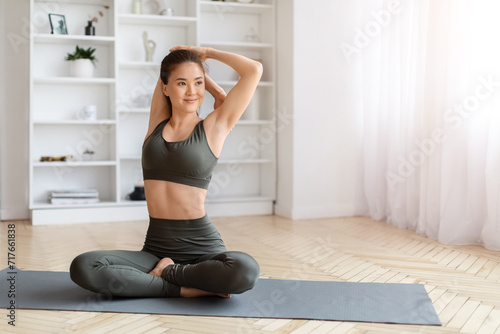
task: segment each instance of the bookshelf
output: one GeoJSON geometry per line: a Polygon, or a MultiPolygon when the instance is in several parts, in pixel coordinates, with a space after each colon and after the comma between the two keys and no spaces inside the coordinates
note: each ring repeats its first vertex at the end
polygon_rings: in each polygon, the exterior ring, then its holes
{"type": "MultiPolygon", "coordinates": [[[[142,179],[140,159],[142,144],[147,128],[151,95],[159,74],[159,64],[170,48],[180,44],[207,46],[243,54],[263,63],[265,72],[251,104],[228,138],[208,191],[206,206],[207,213],[212,216],[272,214],[275,195],[276,166],[275,157],[275,73],[274,20],[275,5],[273,0],[263,0],[248,4],[243,3],[196,0],[164,0],[165,6],[173,9],[174,16],[132,13],[131,2],[116,0],[30,0],[31,18],[34,27],[30,36],[30,148],[29,187],[30,207],[33,225],[133,220],[143,220],[148,218],[146,203],[142,201],[130,201],[125,198],[142,179]],[[69,63],[63,59],[67,53],[73,51],[76,45],[86,48],[95,47],[98,61],[92,78],[76,78],[69,75],[69,63]],[[99,191],[100,203],[70,204],[49,204],[48,193],[53,190],[93,188],[99,191]],[[51,35],[48,13],[64,14],[69,35],[51,35]],[[144,30],[156,44],[153,61],[146,61],[142,37],[144,30]],[[89,17],[100,11],[104,14],[97,19],[95,36],[83,35],[89,17]],[[78,119],[80,110],[90,104],[97,106],[97,118],[93,120],[78,119]],[[40,156],[72,154],[73,159],[65,162],[39,162],[40,156]],[[82,151],[87,148],[95,151],[92,161],[84,161],[82,151]]],[[[223,64],[209,61],[209,74],[228,92],[236,83],[237,77],[234,71],[223,64]]],[[[199,115],[204,118],[212,110],[213,100],[208,93],[199,115]]]]}

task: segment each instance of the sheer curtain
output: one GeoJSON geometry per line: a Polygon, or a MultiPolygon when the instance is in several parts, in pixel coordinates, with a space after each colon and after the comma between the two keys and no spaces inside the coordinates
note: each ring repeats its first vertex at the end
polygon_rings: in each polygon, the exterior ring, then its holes
{"type": "MultiPolygon", "coordinates": [[[[370,43],[363,49],[359,59],[362,86],[363,116],[362,124],[363,144],[357,213],[388,222],[400,228],[412,229],[423,235],[447,244],[479,244],[494,250],[500,250],[500,19],[500,2],[493,0],[459,0],[419,1],[401,1],[399,12],[391,14],[389,23],[381,26],[380,34],[371,34],[370,43]]],[[[370,9],[363,6],[362,21],[374,13],[374,2],[369,2],[370,9]]],[[[392,1],[381,1],[376,4],[380,9],[390,7],[392,1]]]]}

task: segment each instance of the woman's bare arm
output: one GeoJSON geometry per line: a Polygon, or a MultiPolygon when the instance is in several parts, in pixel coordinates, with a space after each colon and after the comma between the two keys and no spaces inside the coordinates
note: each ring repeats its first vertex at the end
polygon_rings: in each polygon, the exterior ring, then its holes
{"type": "Polygon", "coordinates": [[[217,60],[233,68],[240,76],[240,78],[237,83],[230,91],[227,95],[224,102],[208,116],[215,118],[215,122],[219,136],[226,136],[234,126],[245,110],[250,102],[253,96],[263,71],[262,64],[244,56],[228,52],[216,50],[212,48],[189,46],[177,46],[171,50],[186,49],[198,53],[202,58],[202,60],[211,59],[217,60]]]}
{"type": "Polygon", "coordinates": [[[151,104],[148,131],[146,137],[147,138],[157,125],[157,124],[166,119],[171,117],[171,112],[170,107],[167,101],[167,99],[163,92],[163,84],[160,77],[155,87],[153,95],[151,104]]]}
{"type": "Polygon", "coordinates": [[[225,92],[207,73],[205,76],[205,89],[214,97],[215,101],[214,106],[214,110],[218,108],[225,100],[227,94],[225,92]]]}

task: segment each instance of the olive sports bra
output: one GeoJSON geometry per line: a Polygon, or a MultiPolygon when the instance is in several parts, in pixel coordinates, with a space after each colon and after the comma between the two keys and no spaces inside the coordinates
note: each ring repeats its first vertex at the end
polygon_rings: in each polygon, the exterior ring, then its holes
{"type": "Polygon", "coordinates": [[[213,170],[217,163],[218,159],[213,153],[208,144],[202,120],[198,123],[189,137],[185,140],[174,142],[168,142],[162,137],[163,130],[169,119],[166,119],[158,124],[154,130],[143,143],[142,150],[142,164],[144,181],[148,179],[169,181],[196,187],[207,189],[211,179],[213,170]]]}

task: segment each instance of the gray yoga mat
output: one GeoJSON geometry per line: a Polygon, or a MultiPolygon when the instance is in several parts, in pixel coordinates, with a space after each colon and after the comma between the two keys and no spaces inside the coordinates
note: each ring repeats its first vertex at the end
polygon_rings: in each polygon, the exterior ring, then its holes
{"type": "Polygon", "coordinates": [[[229,299],[215,297],[193,298],[112,298],[87,291],[72,283],[68,272],[26,271],[4,269],[0,274],[0,307],[8,308],[13,299],[17,309],[67,310],[82,311],[161,314],[263,318],[306,319],[389,323],[429,325],[441,325],[440,321],[423,285],[417,284],[363,283],[322,281],[307,281],[268,279],[260,279],[253,289],[242,294],[234,295],[229,299]],[[15,297],[9,297],[9,291],[15,290],[15,297]]]}

